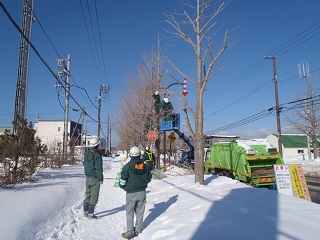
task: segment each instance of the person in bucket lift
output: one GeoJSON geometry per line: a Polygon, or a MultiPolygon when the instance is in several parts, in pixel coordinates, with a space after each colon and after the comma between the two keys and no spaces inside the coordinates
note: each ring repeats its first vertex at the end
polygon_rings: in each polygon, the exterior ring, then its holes
{"type": "Polygon", "coordinates": [[[140,151],[138,147],[132,147],[129,154],[131,159],[129,163],[124,166],[121,172],[120,187],[126,191],[126,231],[121,234],[122,237],[126,239],[130,239],[142,233],[144,212],[145,211],[146,195],[146,189],[148,184],[151,180],[151,174],[146,165],[143,161],[140,156],[140,151]],[[134,215],[136,217],[136,221],[134,225],[134,215]]]}
{"type": "Polygon", "coordinates": [[[164,121],[171,121],[172,119],[173,106],[171,102],[170,102],[168,98],[164,98],[162,104],[162,111],[164,115],[164,121]]]}

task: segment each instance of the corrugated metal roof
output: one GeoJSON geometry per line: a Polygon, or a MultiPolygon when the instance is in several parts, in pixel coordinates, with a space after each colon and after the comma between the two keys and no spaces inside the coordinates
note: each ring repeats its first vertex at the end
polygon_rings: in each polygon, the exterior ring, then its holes
{"type": "MultiPolygon", "coordinates": [[[[306,148],[308,147],[307,142],[307,136],[305,135],[293,135],[289,134],[291,135],[282,135],[282,143],[285,148],[306,148]]],[[[276,134],[272,134],[274,135],[277,137],[279,136],[276,134]]],[[[310,143],[312,147],[312,143],[310,141],[310,143]]]]}

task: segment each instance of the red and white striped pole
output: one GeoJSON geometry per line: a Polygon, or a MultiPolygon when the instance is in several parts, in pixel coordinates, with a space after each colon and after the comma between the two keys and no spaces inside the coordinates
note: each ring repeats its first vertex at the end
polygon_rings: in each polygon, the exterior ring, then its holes
{"type": "Polygon", "coordinates": [[[188,78],[184,78],[184,88],[182,93],[185,97],[188,93],[186,89],[187,79],[188,78]]]}

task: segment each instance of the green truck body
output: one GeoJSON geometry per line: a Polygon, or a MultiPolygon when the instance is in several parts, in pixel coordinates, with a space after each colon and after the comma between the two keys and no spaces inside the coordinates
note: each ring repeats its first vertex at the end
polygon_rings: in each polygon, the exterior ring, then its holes
{"type": "Polygon", "coordinates": [[[273,186],[275,179],[273,167],[274,164],[283,164],[283,160],[276,150],[276,149],[268,146],[268,144],[258,144],[254,141],[245,142],[240,140],[232,140],[230,141],[223,141],[215,143],[212,148],[210,148],[206,151],[204,168],[206,173],[211,172],[220,176],[228,176],[253,186],[273,186]]]}

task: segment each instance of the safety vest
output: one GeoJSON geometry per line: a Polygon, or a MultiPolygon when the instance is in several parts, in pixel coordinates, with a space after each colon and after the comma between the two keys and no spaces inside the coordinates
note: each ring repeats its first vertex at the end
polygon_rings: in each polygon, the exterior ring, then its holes
{"type": "Polygon", "coordinates": [[[145,161],[147,162],[152,162],[153,161],[152,156],[152,152],[148,152],[150,153],[146,152],[149,158],[149,159],[145,161]]]}

